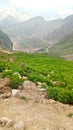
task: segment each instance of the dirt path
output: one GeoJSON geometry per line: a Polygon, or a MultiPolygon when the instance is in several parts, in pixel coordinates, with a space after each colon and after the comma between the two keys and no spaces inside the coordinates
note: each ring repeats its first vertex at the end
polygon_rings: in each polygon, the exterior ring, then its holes
{"type": "MultiPolygon", "coordinates": [[[[13,97],[6,99],[3,100],[2,98],[0,101],[0,117],[5,117],[5,116],[12,119],[16,121],[19,119],[23,119],[24,121],[26,126],[26,130],[73,130],[73,117],[71,118],[66,115],[70,113],[71,112],[73,112],[73,106],[65,105],[61,103],[56,102],[52,100],[48,100],[43,97],[43,96],[36,92],[32,91],[25,90],[21,92],[21,94],[28,97],[28,100],[24,100],[15,98],[13,97]]],[[[13,130],[13,128],[10,128],[0,127],[0,130],[13,130]]]]}

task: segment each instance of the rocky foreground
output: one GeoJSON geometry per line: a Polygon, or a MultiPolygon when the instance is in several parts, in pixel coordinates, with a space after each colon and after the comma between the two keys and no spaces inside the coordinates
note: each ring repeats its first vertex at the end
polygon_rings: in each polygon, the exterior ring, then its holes
{"type": "MultiPolygon", "coordinates": [[[[20,88],[20,90],[12,90],[12,95],[11,92],[11,88],[10,90],[8,85],[7,83],[8,88],[8,91],[7,90],[6,92],[7,96],[4,95],[5,91],[5,89],[2,89],[2,85],[0,81],[0,87],[3,91],[3,98],[1,95],[0,102],[0,130],[73,130],[73,115],[72,117],[73,111],[73,106],[63,104],[55,101],[51,99],[49,100],[45,98],[45,91],[44,89],[40,89],[40,86],[36,87],[35,84],[30,81],[26,81],[20,88]],[[10,94],[9,96],[8,93],[8,92],[9,90],[10,94]],[[7,97],[8,96],[10,97],[7,97]]],[[[0,90],[0,95],[2,94],[0,90]]],[[[5,85],[4,83],[3,85],[5,85]]],[[[5,87],[6,89],[6,86],[5,87]]]]}

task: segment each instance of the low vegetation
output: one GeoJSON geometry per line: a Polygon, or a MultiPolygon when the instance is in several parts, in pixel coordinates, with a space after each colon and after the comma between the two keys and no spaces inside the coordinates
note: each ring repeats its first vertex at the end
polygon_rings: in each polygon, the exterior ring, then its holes
{"type": "Polygon", "coordinates": [[[11,86],[16,89],[21,85],[26,78],[27,76],[27,79],[32,81],[36,83],[36,86],[39,82],[43,83],[43,88],[46,88],[46,97],[50,99],[50,98],[55,100],[58,101],[65,103],[73,104],[73,62],[71,61],[66,61],[61,59],[49,57],[49,56],[41,54],[28,54],[20,52],[19,52],[12,54],[8,54],[0,53],[0,78],[4,78],[6,77],[10,78],[11,82],[11,86]]]}

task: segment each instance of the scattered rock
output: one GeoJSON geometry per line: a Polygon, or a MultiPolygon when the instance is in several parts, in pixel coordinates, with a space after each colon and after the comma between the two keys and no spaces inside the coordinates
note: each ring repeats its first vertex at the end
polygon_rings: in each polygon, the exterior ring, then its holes
{"type": "Polygon", "coordinates": [[[20,90],[12,89],[12,96],[18,98],[20,98],[20,90]]]}
{"type": "Polygon", "coordinates": [[[42,83],[41,82],[37,82],[38,85],[42,85],[42,83]]]}
{"type": "Polygon", "coordinates": [[[21,77],[25,80],[29,79],[25,76],[21,77]]]}
{"type": "Polygon", "coordinates": [[[7,117],[3,117],[4,118],[0,119],[0,122],[1,126],[5,126],[9,119],[7,117]]]}
{"type": "Polygon", "coordinates": [[[25,125],[23,120],[19,120],[14,126],[14,130],[25,130],[25,125]]]}
{"type": "Polygon", "coordinates": [[[10,86],[11,85],[10,80],[9,78],[3,78],[5,79],[0,79],[0,88],[4,87],[5,86],[10,86]]]}
{"type": "Polygon", "coordinates": [[[22,78],[19,72],[15,72],[14,75],[16,75],[21,79],[22,78]]]}
{"type": "Polygon", "coordinates": [[[13,126],[14,123],[13,120],[10,119],[6,117],[2,117],[4,118],[0,119],[0,124],[3,128],[4,126],[9,127],[13,126]]]}
{"type": "Polygon", "coordinates": [[[6,125],[8,128],[13,126],[14,123],[13,120],[9,119],[6,124],[6,125]]]}
{"type": "Polygon", "coordinates": [[[8,78],[4,78],[6,79],[0,79],[0,98],[7,98],[11,96],[12,90],[10,86],[10,79],[8,78]]]}
{"type": "Polygon", "coordinates": [[[39,92],[46,92],[46,89],[45,88],[41,88],[40,87],[39,92]]]}
{"type": "Polygon", "coordinates": [[[24,81],[22,85],[23,89],[27,89],[25,90],[31,89],[31,90],[35,88],[36,88],[35,82],[34,84],[32,81],[26,80],[28,81],[24,81]]]}
{"type": "Polygon", "coordinates": [[[59,86],[58,85],[62,84],[58,81],[54,81],[53,83],[52,81],[53,85],[59,86]]]}

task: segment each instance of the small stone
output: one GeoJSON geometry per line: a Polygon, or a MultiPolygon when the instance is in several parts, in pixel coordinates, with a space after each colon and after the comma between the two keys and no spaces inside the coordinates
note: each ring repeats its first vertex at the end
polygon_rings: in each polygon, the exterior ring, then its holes
{"type": "Polygon", "coordinates": [[[6,124],[9,120],[7,117],[3,117],[2,120],[2,124],[6,124]]]}
{"type": "Polygon", "coordinates": [[[23,120],[19,120],[14,126],[14,130],[25,130],[25,125],[23,120]]]}
{"type": "Polygon", "coordinates": [[[2,127],[5,126],[8,121],[8,118],[6,117],[2,117],[4,118],[0,119],[0,123],[2,127]]]}
{"type": "Polygon", "coordinates": [[[41,88],[40,87],[39,92],[45,92],[47,90],[45,88],[41,88]]]}
{"type": "Polygon", "coordinates": [[[8,123],[7,121],[6,125],[8,128],[13,126],[14,123],[13,120],[8,120],[8,123]]]}
{"type": "Polygon", "coordinates": [[[12,96],[18,98],[20,98],[20,90],[12,89],[12,96]]]}
{"type": "Polygon", "coordinates": [[[22,86],[24,90],[28,90],[31,89],[31,90],[36,88],[35,82],[34,84],[32,81],[26,80],[28,81],[24,81],[22,85],[22,86]]]}

